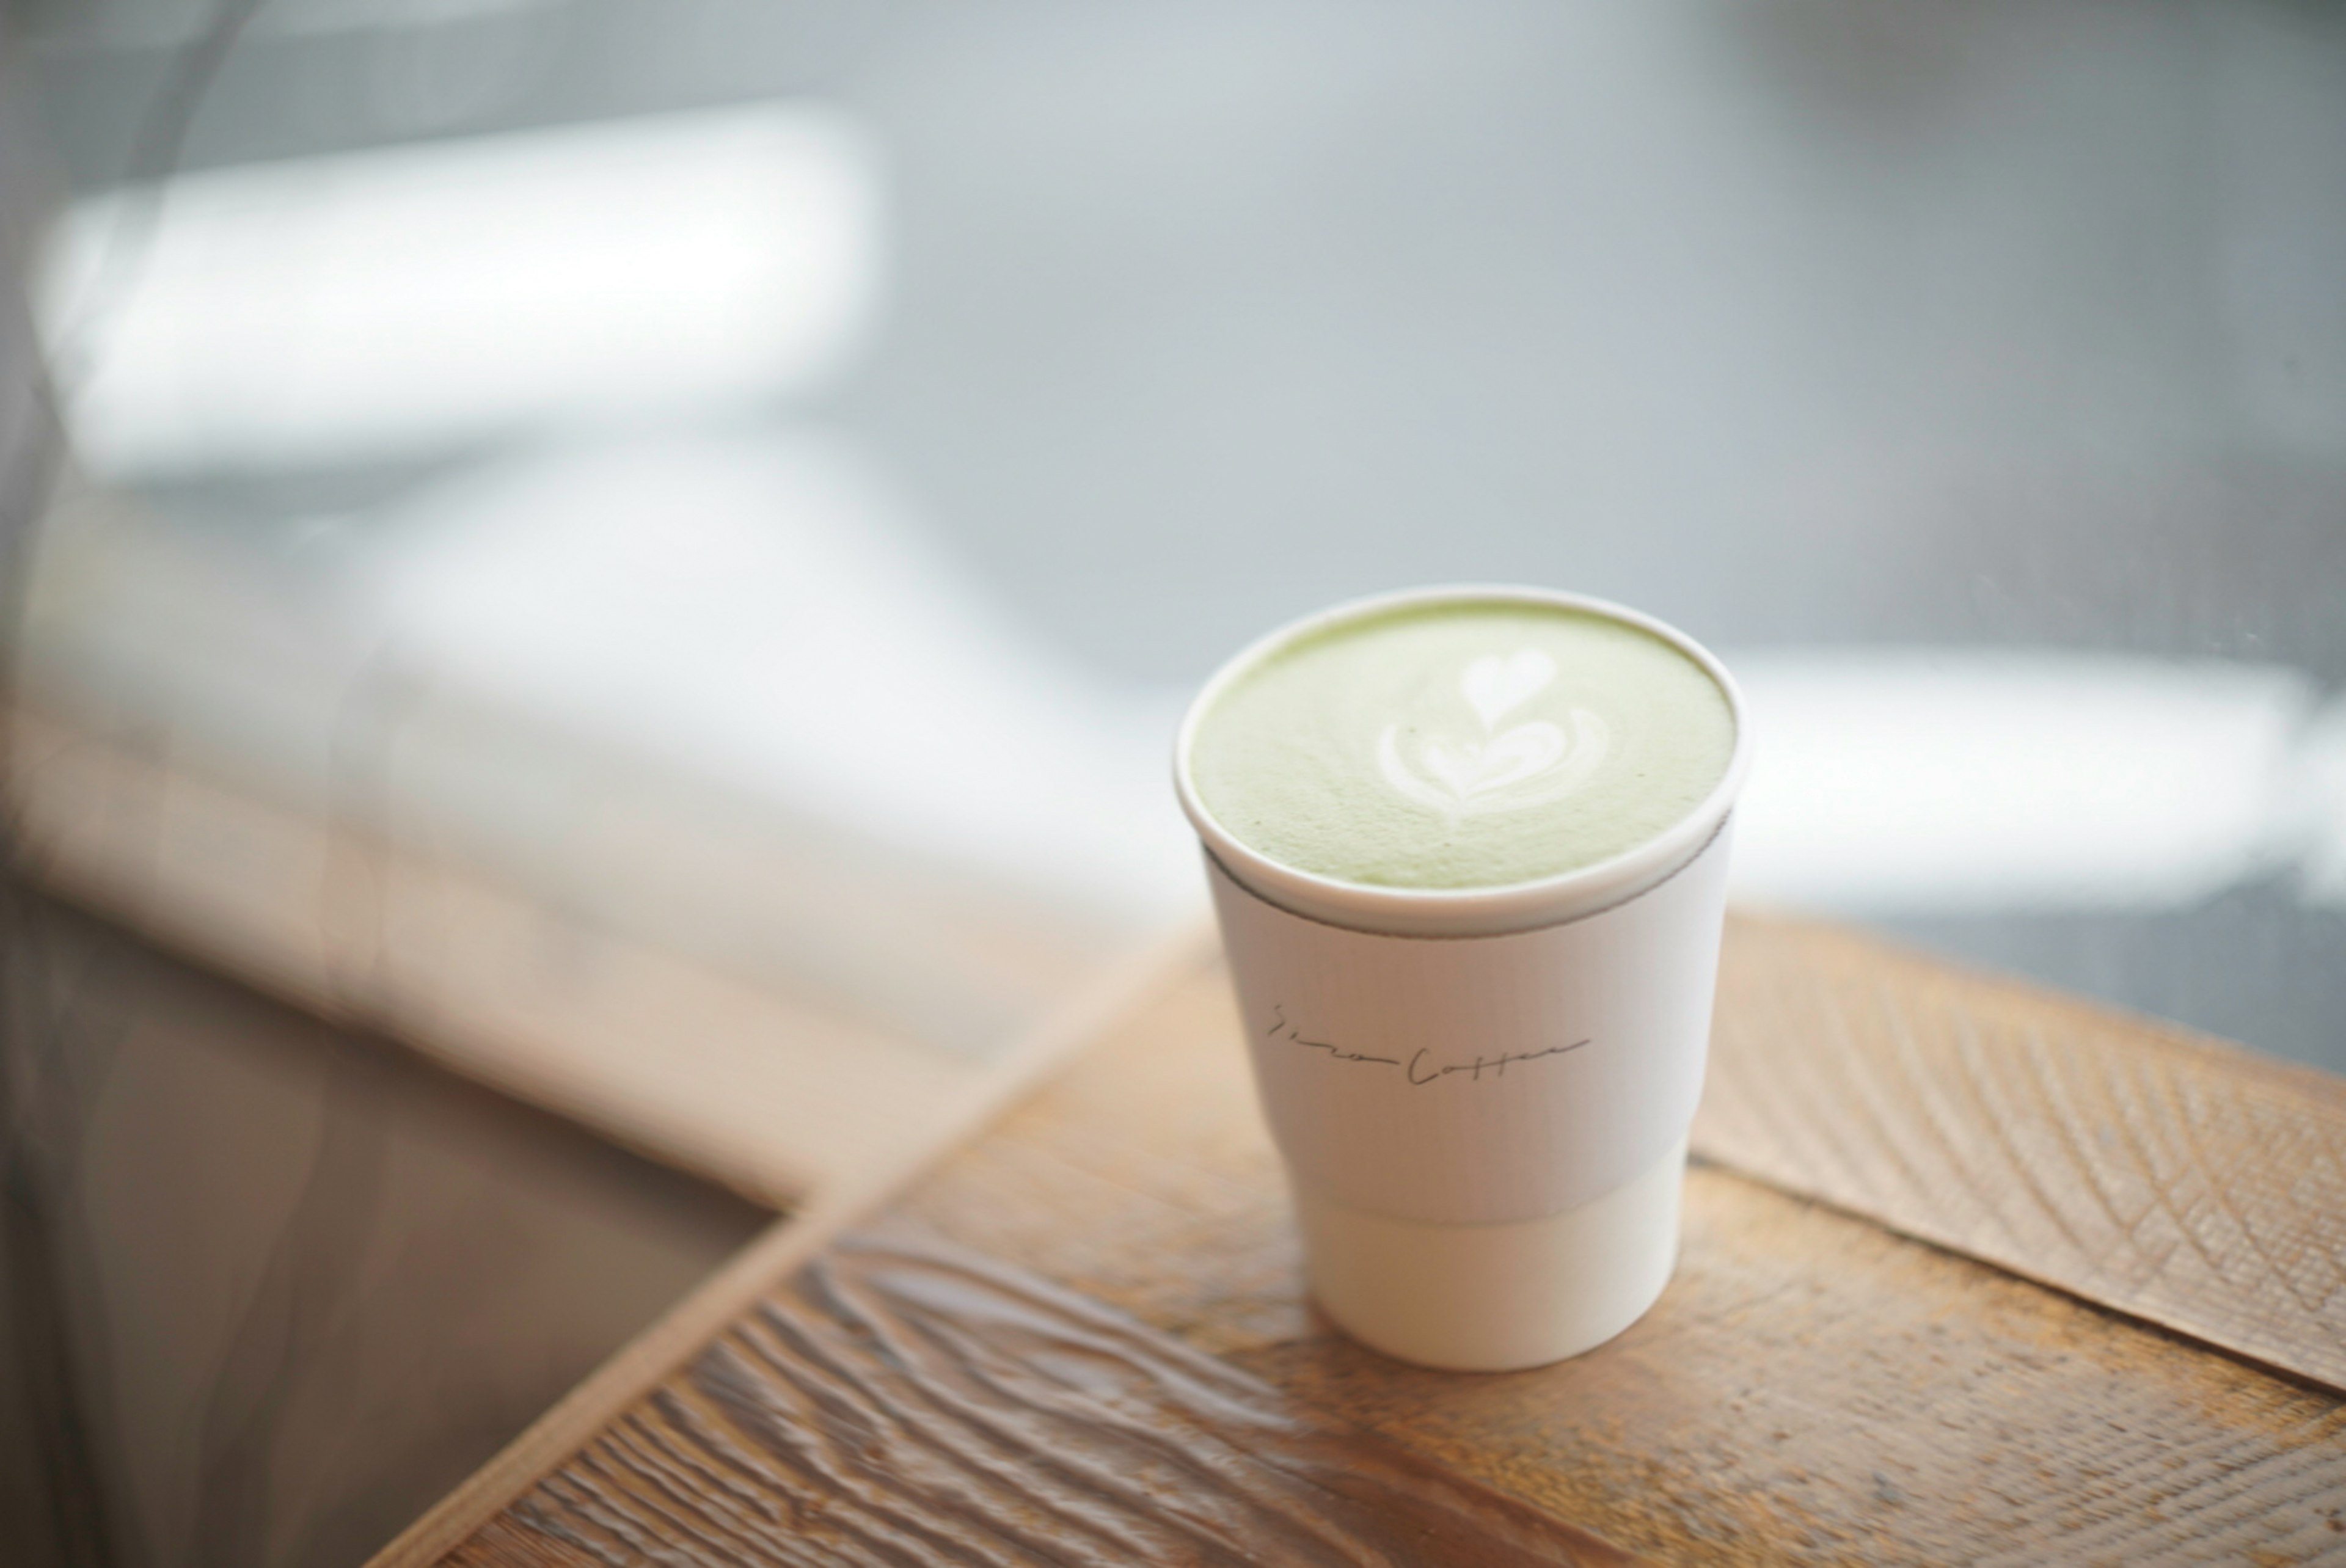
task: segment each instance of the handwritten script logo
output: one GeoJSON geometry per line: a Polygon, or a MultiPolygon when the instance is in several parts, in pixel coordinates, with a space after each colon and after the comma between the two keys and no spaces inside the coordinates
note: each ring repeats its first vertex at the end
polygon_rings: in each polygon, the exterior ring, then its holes
{"type": "Polygon", "coordinates": [[[1398,724],[1388,725],[1380,735],[1377,751],[1380,769],[1389,784],[1408,799],[1451,817],[1520,809],[1556,799],[1581,782],[1601,764],[1610,746],[1610,731],[1597,714],[1576,707],[1567,715],[1570,730],[1548,719],[1530,718],[1506,725],[1504,721],[1553,683],[1557,668],[1551,656],[1526,647],[1510,655],[1484,655],[1468,662],[1459,675],[1458,693],[1479,723],[1479,734],[1436,732],[1420,737],[1398,724]]]}
{"type": "Polygon", "coordinates": [[[1509,1065],[1562,1056],[1590,1044],[1588,1038],[1528,1052],[1491,1054],[1447,1064],[1434,1061],[1430,1048],[1421,1048],[1406,1060],[1352,1050],[1329,1042],[1307,1038],[1285,1018],[1283,1007],[1274,1005],[1272,1024],[1265,1031],[1266,1037],[1280,1039],[1303,1049],[1325,1053],[1331,1060],[1372,1066],[1400,1068],[1408,1084],[1420,1088],[1462,1074],[1471,1082],[1480,1082],[1487,1072],[1492,1077],[1504,1077],[1509,1065]]]}

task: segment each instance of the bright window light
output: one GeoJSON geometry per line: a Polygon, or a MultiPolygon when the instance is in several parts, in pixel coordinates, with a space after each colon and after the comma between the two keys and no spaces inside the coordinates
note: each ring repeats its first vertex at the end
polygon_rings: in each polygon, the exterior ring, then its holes
{"type": "Polygon", "coordinates": [[[1912,649],[1761,655],[1733,661],[1749,698],[1756,747],[1753,776],[1738,814],[1735,877],[1742,897],[1859,913],[1911,913],[2022,909],[2181,908],[2285,865],[2303,850],[2307,726],[2319,694],[2303,674],[2278,666],[2025,652],[1912,649]]]}
{"type": "Polygon", "coordinates": [[[81,453],[99,471],[115,474],[372,460],[539,428],[804,394],[844,363],[868,319],[879,270],[879,180],[872,142],[851,117],[826,106],[768,105],[207,172],[84,200],[57,227],[44,270],[43,313],[81,453]]]}

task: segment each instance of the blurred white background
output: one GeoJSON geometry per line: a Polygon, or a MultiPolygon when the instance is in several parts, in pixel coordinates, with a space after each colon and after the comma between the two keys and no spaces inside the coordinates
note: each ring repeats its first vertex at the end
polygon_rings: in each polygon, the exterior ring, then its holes
{"type": "MultiPolygon", "coordinates": [[[[1610,595],[1681,622],[1747,672],[1763,746],[1739,846],[1746,898],[1878,920],[1942,948],[2341,1066],[2341,720],[2331,703],[2346,652],[2346,17],[2283,4],[1883,9],[1843,0],[1612,11],[1566,6],[766,7],[742,4],[265,4],[241,21],[161,168],[139,168],[147,104],[228,14],[127,0],[26,15],[17,75],[58,196],[39,291],[81,464],[114,504],[52,537],[37,605],[42,679],[168,718],[247,787],[297,795],[326,764],[338,689],[330,673],[385,657],[450,701],[492,704],[522,772],[534,726],[599,749],[645,812],[716,781],[785,838],[846,829],[1136,933],[1195,907],[1196,874],[1161,782],[1168,716],[1218,658],[1280,618],[1346,595],[1424,580],[1517,578],[1610,595]]],[[[538,820],[471,837],[508,875],[595,882],[601,906],[639,912],[641,866],[538,820]]],[[[404,820],[484,823],[508,770],[413,765],[401,785],[404,820]]],[[[839,950],[760,955],[755,900],[695,921],[688,891],[658,929],[745,962],[836,965],[839,950]]]]}

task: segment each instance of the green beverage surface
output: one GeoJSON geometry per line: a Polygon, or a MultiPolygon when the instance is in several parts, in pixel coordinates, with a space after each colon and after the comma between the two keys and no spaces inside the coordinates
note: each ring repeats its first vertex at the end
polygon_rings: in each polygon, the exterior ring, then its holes
{"type": "Polygon", "coordinates": [[[1464,599],[1367,614],[1283,646],[1234,680],[1205,712],[1191,740],[1189,772],[1198,799],[1229,833],[1260,854],[1299,870],[1360,884],[1450,890],[1506,885],[1565,873],[1625,852],[1684,819],[1725,776],[1737,738],[1727,696],[1698,663],[1663,638],[1601,615],[1519,601],[1464,599]]]}

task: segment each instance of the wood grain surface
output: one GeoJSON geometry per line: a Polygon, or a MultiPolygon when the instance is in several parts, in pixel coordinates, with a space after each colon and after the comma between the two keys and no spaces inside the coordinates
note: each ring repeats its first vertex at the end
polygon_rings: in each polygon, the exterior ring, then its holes
{"type": "Polygon", "coordinates": [[[1344,1563],[1618,1564],[1628,1555],[1352,1425],[1313,1414],[1261,1380],[1079,1295],[961,1248],[862,1241],[841,1247],[761,1303],[651,1399],[632,1410],[450,1559],[454,1563],[1344,1563]]]}
{"type": "Polygon", "coordinates": [[[1618,1340],[1571,1363],[1504,1377],[1460,1377],[1405,1368],[1358,1348],[1320,1322],[1304,1298],[1278,1165],[1255,1112],[1232,1003],[1219,974],[1208,971],[1158,1000],[940,1171],[872,1228],[901,1241],[940,1237],[1080,1290],[1251,1371],[1316,1409],[1355,1421],[1625,1547],[1676,1562],[2057,1563],[2346,1563],[2346,1405],[2337,1396],[1706,1164],[1690,1174],[1682,1263],[1657,1308],[1618,1340]]]}
{"type": "Polygon", "coordinates": [[[1818,1197],[1916,1236],[2338,1388],[2346,1390],[2346,1082],[2027,987],[1963,973],[1845,930],[1807,922],[1739,917],[1725,952],[1710,1076],[1693,1145],[1700,1154],[1795,1192],[1818,1197]]]}
{"type": "MultiPolygon", "coordinates": [[[[1445,1471],[1566,1524],[1568,1549],[1596,1553],[1581,1532],[1665,1562],[2092,1563],[2346,1562],[2346,1403],[2336,1394],[1708,1164],[1690,1174],[1682,1265],[1656,1309],[1617,1340],[1568,1364],[1500,1377],[1433,1374],[1384,1360],[1330,1330],[1305,1301],[1277,1162],[1257,1117],[1233,1007],[1218,966],[1199,962],[1153,993],[1061,1075],[858,1232],[852,1249],[776,1293],[463,1545],[461,1563],[638,1561],[1082,1561],[1112,1537],[1073,1531],[1054,1515],[1086,1497],[1116,1521],[1120,1562],[1211,1561],[1176,1524],[1196,1516],[1261,1525],[1295,1507],[1326,1511],[1310,1539],[1331,1551],[1392,1551],[1349,1508],[1413,1521],[1457,1505],[1423,1489],[1445,1471]],[[1113,1410],[1119,1443],[1171,1433],[1231,1468],[1155,1470],[1135,1481],[1123,1447],[1106,1482],[1046,1465],[987,1470],[1039,1429],[1065,1437],[1113,1410]],[[968,1506],[994,1534],[938,1537],[930,1549],[875,1532],[888,1477],[915,1476],[921,1508],[968,1506]],[[1297,1483],[1358,1428],[1436,1468],[1381,1458],[1376,1491],[1333,1495],[1297,1483]],[[914,1397],[922,1378],[947,1386],[981,1379],[1012,1410],[914,1397]],[[662,1456],[688,1426],[705,1469],[662,1456]]],[[[1494,1558],[1449,1524],[1402,1560],[1464,1563],[1494,1558]]],[[[1477,1500],[1471,1517],[1517,1521],[1477,1500]]],[[[1738,944],[1770,935],[1739,921],[1738,944]]]]}

